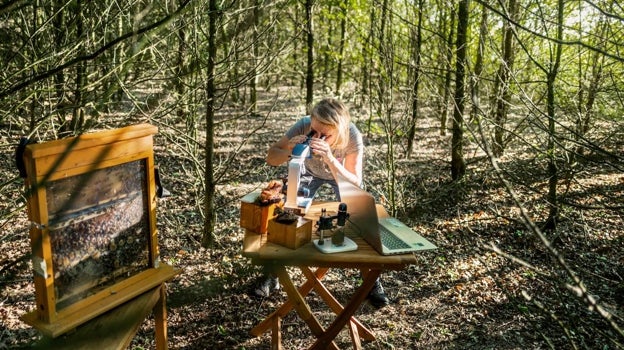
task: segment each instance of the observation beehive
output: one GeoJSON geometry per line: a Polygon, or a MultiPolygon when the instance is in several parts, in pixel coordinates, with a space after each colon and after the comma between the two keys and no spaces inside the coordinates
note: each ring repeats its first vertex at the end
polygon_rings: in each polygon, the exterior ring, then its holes
{"type": "Polygon", "coordinates": [[[26,184],[36,299],[37,310],[23,316],[23,320],[51,336],[56,336],[162,283],[174,275],[173,269],[159,262],[156,222],[156,196],[153,149],[153,136],[158,129],[148,123],[38,144],[28,145],[24,153],[24,161],[27,175],[26,184]]]}

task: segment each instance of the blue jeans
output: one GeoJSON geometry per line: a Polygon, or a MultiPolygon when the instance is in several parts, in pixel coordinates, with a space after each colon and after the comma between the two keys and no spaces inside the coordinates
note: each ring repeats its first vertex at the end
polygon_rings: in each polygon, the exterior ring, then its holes
{"type": "Polygon", "coordinates": [[[336,196],[336,200],[340,202],[340,194],[338,185],[335,180],[328,180],[310,176],[305,176],[301,178],[301,186],[305,187],[309,190],[309,194],[305,197],[313,198],[320,187],[324,184],[329,184],[332,188],[336,196]]]}

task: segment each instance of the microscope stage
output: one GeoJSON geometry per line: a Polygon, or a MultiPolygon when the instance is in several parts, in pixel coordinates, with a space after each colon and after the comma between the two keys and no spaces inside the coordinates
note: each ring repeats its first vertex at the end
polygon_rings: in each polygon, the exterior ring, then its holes
{"type": "Polygon", "coordinates": [[[357,250],[358,246],[354,241],[347,237],[344,237],[344,244],[340,246],[337,246],[331,243],[331,238],[326,238],[323,240],[323,244],[319,244],[319,239],[313,239],[312,241],[316,247],[318,249],[322,252],[327,254],[332,253],[345,252],[357,250]]]}
{"type": "Polygon", "coordinates": [[[306,214],[312,203],[313,199],[311,198],[301,197],[297,197],[296,202],[296,207],[295,207],[290,203],[286,202],[284,206],[284,210],[287,211],[291,211],[298,215],[302,216],[306,214]]]}

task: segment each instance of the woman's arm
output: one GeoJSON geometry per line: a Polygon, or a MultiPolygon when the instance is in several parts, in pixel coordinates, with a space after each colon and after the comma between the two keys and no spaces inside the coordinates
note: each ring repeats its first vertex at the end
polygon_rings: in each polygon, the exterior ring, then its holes
{"type": "Polygon", "coordinates": [[[362,180],[362,176],[363,158],[362,154],[357,153],[347,154],[342,164],[332,155],[328,160],[324,159],[326,163],[330,169],[335,180],[338,174],[343,178],[357,186],[361,186],[362,180]]]}
{"type": "Polygon", "coordinates": [[[297,135],[290,139],[285,135],[270,147],[267,154],[266,159],[267,163],[272,166],[278,166],[288,161],[292,153],[292,149],[298,144],[306,140],[306,135],[297,135]]]}

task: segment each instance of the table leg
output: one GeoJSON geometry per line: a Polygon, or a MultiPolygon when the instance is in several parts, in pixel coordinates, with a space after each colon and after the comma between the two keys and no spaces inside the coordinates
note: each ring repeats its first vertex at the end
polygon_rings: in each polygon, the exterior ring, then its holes
{"type": "MultiPolygon", "coordinates": [[[[345,309],[334,297],[321,282],[319,278],[317,278],[307,266],[300,266],[301,269],[308,281],[314,280],[314,288],[321,297],[335,314],[338,315],[345,309]]],[[[354,316],[349,319],[350,327],[355,332],[351,331],[353,339],[354,335],[358,337],[357,341],[359,342],[359,337],[366,340],[371,341],[375,340],[375,335],[358,320],[354,316]]]]}
{"type": "Polygon", "coordinates": [[[329,344],[334,344],[333,340],[344,327],[346,322],[350,320],[352,316],[366,298],[368,294],[374,285],[375,281],[382,271],[373,269],[366,273],[362,284],[356,291],[349,302],[341,313],[337,317],[327,330],[319,336],[317,340],[310,349],[316,349],[320,350],[328,348],[329,344]]]}
{"type": "Polygon", "coordinates": [[[274,319],[273,317],[272,328],[272,337],[271,350],[282,350],[281,339],[282,341],[281,330],[281,318],[277,317],[275,317],[274,319]]]}
{"type": "MultiPolygon", "coordinates": [[[[325,331],[320,323],[313,314],[311,309],[297,289],[294,285],[285,267],[281,266],[278,267],[276,272],[284,289],[301,319],[305,321],[314,335],[318,338],[327,338],[325,331]]],[[[323,349],[338,349],[337,345],[333,342],[335,335],[324,343],[323,349]]]]}
{"type": "MultiPolygon", "coordinates": [[[[289,298],[284,304],[251,330],[251,334],[257,337],[261,335],[265,332],[272,327],[273,319],[278,318],[282,318],[286,316],[293,307],[293,303],[289,298]]],[[[329,268],[318,268],[314,273],[315,280],[307,280],[299,289],[299,293],[305,297],[312,289],[317,281],[321,279],[327,272],[329,268]]]]}
{"type": "Polygon", "coordinates": [[[294,307],[299,315],[308,325],[317,339],[310,349],[338,349],[333,340],[345,326],[347,322],[354,349],[361,349],[361,343],[360,338],[371,341],[375,339],[374,334],[357,320],[353,315],[368,295],[381,271],[382,270],[370,270],[362,271],[364,281],[351,298],[346,307],[342,306],[325,287],[321,281],[322,277],[327,273],[328,268],[319,268],[314,272],[306,266],[299,266],[307,280],[297,291],[285,267],[279,267],[276,272],[284,289],[288,295],[288,299],[281,307],[252,329],[251,334],[259,336],[269,329],[272,329],[272,344],[271,349],[281,349],[281,319],[294,307]],[[337,316],[337,317],[326,331],[314,316],[304,297],[314,288],[321,297],[337,316]]]}
{"type": "Polygon", "coordinates": [[[155,322],[155,326],[156,346],[158,350],[164,350],[168,349],[167,330],[167,320],[166,297],[166,287],[165,283],[162,283],[159,289],[160,296],[158,302],[154,308],[155,322]]]}
{"type": "Polygon", "coordinates": [[[362,348],[360,337],[357,326],[353,322],[349,322],[348,326],[349,330],[349,334],[351,338],[354,350],[361,350],[362,348]]]}

